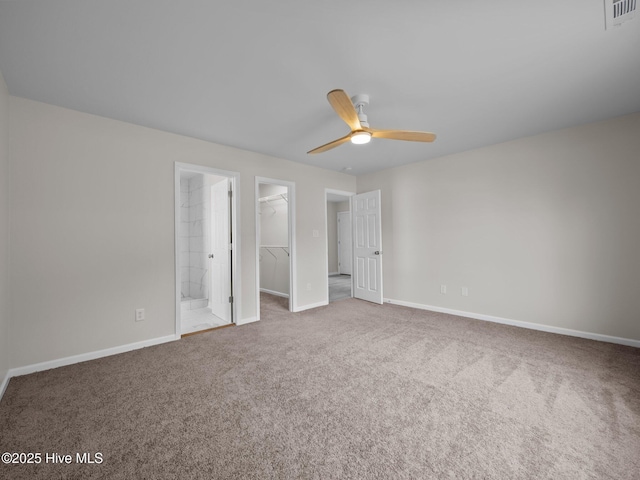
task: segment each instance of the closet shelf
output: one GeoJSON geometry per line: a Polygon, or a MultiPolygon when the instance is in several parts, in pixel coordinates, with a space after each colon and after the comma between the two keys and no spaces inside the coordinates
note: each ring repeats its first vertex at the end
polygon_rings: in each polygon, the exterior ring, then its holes
{"type": "Polygon", "coordinates": [[[263,248],[267,250],[273,257],[277,259],[276,255],[273,253],[271,249],[282,249],[287,255],[288,256],[290,255],[288,249],[290,248],[286,245],[260,245],[260,248],[263,248]]]}
{"type": "Polygon", "coordinates": [[[283,193],[281,194],[276,194],[263,197],[259,197],[259,202],[267,202],[271,200],[279,200],[281,199],[287,202],[288,202],[288,198],[287,193],[283,193]]]}
{"type": "Polygon", "coordinates": [[[276,194],[268,196],[262,197],[258,199],[260,203],[265,203],[272,209],[275,214],[276,210],[270,203],[272,201],[283,200],[288,203],[288,200],[287,193],[284,193],[280,194],[276,194]]]}

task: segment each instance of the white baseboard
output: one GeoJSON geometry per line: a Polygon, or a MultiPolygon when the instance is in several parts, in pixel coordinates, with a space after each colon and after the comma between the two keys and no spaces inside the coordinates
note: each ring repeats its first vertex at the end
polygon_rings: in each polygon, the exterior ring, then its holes
{"type": "Polygon", "coordinates": [[[298,307],[295,307],[293,311],[296,312],[300,312],[311,309],[319,307],[328,305],[328,301],[322,301],[312,304],[310,304],[298,307]]]}
{"type": "Polygon", "coordinates": [[[419,309],[443,313],[497,323],[546,332],[589,339],[640,348],[640,340],[636,340],[570,329],[522,321],[463,311],[434,306],[420,304],[385,298],[384,303],[394,304],[419,309]]]}
{"type": "Polygon", "coordinates": [[[289,294],[284,293],[267,289],[263,288],[260,288],[261,293],[262,292],[276,296],[287,298],[289,298],[289,294]]]}
{"type": "Polygon", "coordinates": [[[161,344],[180,339],[180,336],[172,335],[160,337],[124,345],[86,353],[63,358],[10,369],[8,373],[9,378],[36,372],[60,367],[113,355],[161,344]]]}
{"type": "Polygon", "coordinates": [[[250,317],[243,319],[239,320],[236,322],[236,326],[244,325],[258,321],[259,319],[258,317],[254,316],[255,317],[250,317]]]}
{"type": "Polygon", "coordinates": [[[1,384],[0,385],[0,400],[1,400],[5,392],[11,377],[9,372],[8,370],[1,384]]]}

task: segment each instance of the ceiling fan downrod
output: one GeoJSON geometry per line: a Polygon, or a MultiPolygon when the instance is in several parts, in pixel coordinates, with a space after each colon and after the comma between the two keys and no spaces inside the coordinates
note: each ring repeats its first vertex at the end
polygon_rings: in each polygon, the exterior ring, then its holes
{"type": "Polygon", "coordinates": [[[368,119],[367,115],[363,112],[364,106],[369,105],[369,96],[365,94],[360,94],[352,97],[351,100],[357,112],[358,118],[362,127],[369,127],[368,119]]]}

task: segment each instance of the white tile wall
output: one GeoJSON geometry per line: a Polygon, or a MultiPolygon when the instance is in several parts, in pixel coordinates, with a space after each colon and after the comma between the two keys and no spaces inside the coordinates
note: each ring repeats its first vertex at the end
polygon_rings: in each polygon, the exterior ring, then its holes
{"type": "MultiPolygon", "coordinates": [[[[181,278],[182,279],[188,279],[189,277],[189,267],[187,266],[181,266],[180,270],[181,278]]],[[[184,295],[186,297],[190,295],[184,295]]],[[[183,294],[185,293],[184,291],[183,294]]]]}
{"type": "Polygon", "coordinates": [[[209,235],[208,230],[209,186],[205,179],[204,175],[196,175],[188,179],[182,178],[180,182],[181,189],[180,194],[180,254],[182,297],[193,299],[207,299],[209,288],[208,267],[209,263],[208,256],[209,235]]]}
{"type": "Polygon", "coordinates": [[[190,253],[204,253],[204,238],[202,237],[194,237],[190,236],[189,239],[189,247],[190,253]]]}

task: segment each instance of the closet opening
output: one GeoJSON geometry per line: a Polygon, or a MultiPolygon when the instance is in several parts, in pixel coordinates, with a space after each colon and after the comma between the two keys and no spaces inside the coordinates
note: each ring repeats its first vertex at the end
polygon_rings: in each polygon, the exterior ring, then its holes
{"type": "Polygon", "coordinates": [[[235,188],[237,181],[237,173],[184,164],[176,164],[176,336],[183,336],[234,324],[237,312],[235,307],[238,300],[234,283],[236,268],[234,241],[238,238],[236,230],[236,217],[235,188]]]}
{"type": "Polygon", "coordinates": [[[257,285],[257,318],[260,319],[260,309],[265,308],[288,311],[294,311],[294,264],[295,260],[294,243],[294,183],[260,177],[256,177],[256,257],[257,273],[256,277],[257,285]]]}
{"type": "Polygon", "coordinates": [[[353,297],[352,284],[352,270],[353,266],[352,253],[352,236],[351,205],[350,198],[354,193],[326,189],[327,251],[327,257],[328,303],[353,297]]]}

